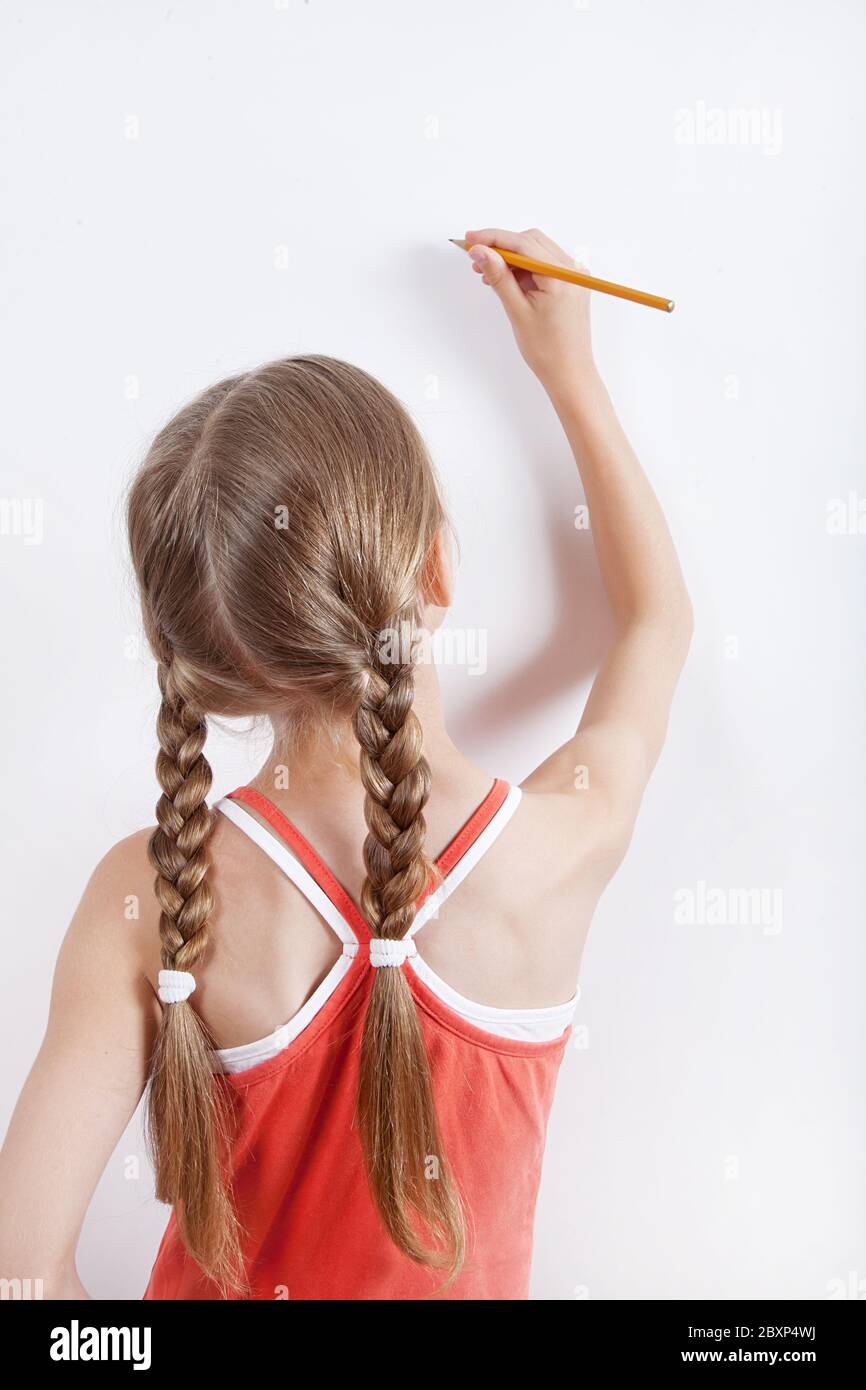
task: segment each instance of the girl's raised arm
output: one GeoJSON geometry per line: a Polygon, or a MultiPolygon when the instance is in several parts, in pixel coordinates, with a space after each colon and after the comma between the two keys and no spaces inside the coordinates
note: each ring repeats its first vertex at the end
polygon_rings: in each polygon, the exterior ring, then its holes
{"type": "Polygon", "coordinates": [[[585,785],[594,804],[592,822],[616,858],[625,849],[647,781],[662,747],[672,698],[692,634],[692,610],[674,547],[661,507],[620,425],[592,357],[588,291],[557,280],[511,269],[494,251],[496,246],[554,263],[574,265],[564,251],[537,229],[517,234],[496,228],[466,232],[466,241],[476,247],[472,260],[503,303],[522,355],[547,391],[572,447],[584,487],[598,561],[615,624],[615,637],[596,677],[576,735],[548,759],[524,783],[528,790],[566,794],[575,805],[576,769],[586,769],[585,785]]]}

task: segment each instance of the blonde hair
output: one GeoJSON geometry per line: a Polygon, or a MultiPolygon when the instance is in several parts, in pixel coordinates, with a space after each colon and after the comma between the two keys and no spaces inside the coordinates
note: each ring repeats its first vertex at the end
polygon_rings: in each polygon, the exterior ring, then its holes
{"type": "MultiPolygon", "coordinates": [[[[213,899],[208,882],[208,844],[215,819],[207,804],[212,774],[203,753],[208,716],[269,715],[279,738],[351,720],[357,738],[367,826],[362,909],[375,937],[399,940],[409,928],[432,868],[423,847],[430,774],[413,705],[412,635],[421,620],[427,564],[445,516],[428,451],[403,407],[380,383],[356,367],[327,357],[306,356],[277,361],[213,386],[188,405],[158,434],[130,490],[127,525],[148,639],[157,659],[160,689],[157,826],[151,840],[164,969],[192,971],[206,953],[213,899]],[[383,630],[411,634],[397,662],[379,638],[383,630]]],[[[370,1190],[390,1239],[412,1260],[456,1274],[463,1259],[464,1231],[458,1195],[442,1150],[426,1052],[413,997],[401,969],[376,969],[363,1031],[357,1116],[370,1190]],[[431,1155],[439,1158],[437,1180],[425,1176],[431,1155]]],[[[226,1290],[243,1285],[240,1237],[227,1170],[232,1121],[212,1074],[214,1041],[189,1000],[164,1007],[150,1075],[148,1117],[159,1199],[174,1204],[185,1243],[203,1270],[226,1290]]]]}

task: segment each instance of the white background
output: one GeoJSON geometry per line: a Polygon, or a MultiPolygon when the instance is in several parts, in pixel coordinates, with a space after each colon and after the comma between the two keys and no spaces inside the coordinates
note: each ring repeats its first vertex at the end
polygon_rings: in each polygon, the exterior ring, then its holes
{"type": "MultiPolygon", "coordinates": [[[[156,678],[142,653],[122,534],[121,492],[157,425],[211,379],[296,350],[342,355],[380,376],[414,411],[443,475],[464,556],[454,626],[487,630],[487,672],[442,671],[455,738],[492,772],[517,780],[573,729],[605,632],[604,608],[587,535],[573,528],[577,476],[541,390],[522,367],[495,302],[446,239],[473,225],[542,226],[600,274],[676,298],[673,317],[599,297],[594,304],[597,354],[623,418],[668,511],[694,598],[698,628],[666,745],[628,860],[604,899],[587,946],[576,1037],[560,1078],[540,1204],[533,1286],[536,1298],[850,1297],[866,1279],[863,978],[863,534],[832,532],[834,498],[863,503],[864,14],[858,2],[619,0],[406,4],[341,0],[6,3],[3,18],[4,331],[1,497],[43,504],[43,537],[33,545],[8,510],[0,541],[6,607],[2,638],[4,981],[0,1017],[4,1124],[42,1035],[55,952],[91,868],[114,841],[153,819],[156,678]],[[676,898],[702,883],[731,905],[738,889],[763,889],[778,910],[741,925],[676,921],[676,898]]],[[[118,1145],[85,1223],[79,1269],[94,1296],[140,1297],[162,1225],[136,1123],[118,1145]]],[[[218,793],[250,774],[263,747],[232,734],[210,740],[218,793]]]]}

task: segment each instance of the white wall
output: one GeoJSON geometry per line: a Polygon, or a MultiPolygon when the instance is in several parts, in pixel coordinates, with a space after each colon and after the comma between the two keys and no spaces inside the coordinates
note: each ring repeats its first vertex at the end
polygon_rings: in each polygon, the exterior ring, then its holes
{"type": "MultiPolygon", "coordinates": [[[[828,533],[828,505],[863,491],[864,11],[857,1],[729,0],[725,5],[628,0],[444,3],[186,0],[163,4],[7,0],[3,16],[2,131],[9,235],[4,270],[2,497],[43,504],[41,544],[6,522],[0,552],[7,603],[2,643],[4,984],[0,1017],[4,1123],[42,1035],[54,954],[91,867],[112,842],[152,818],[155,686],[151,664],[130,651],[137,629],[117,508],[122,486],[158,423],[209,380],[276,355],[314,349],[355,360],[380,376],[413,408],[444,475],[464,551],[454,625],[488,630],[488,672],[443,671],[455,733],[488,769],[517,779],[573,728],[605,630],[587,536],[573,529],[578,482],[541,391],[522,368],[495,303],[445,240],[474,224],[541,225],[599,272],[676,298],[673,317],[602,298],[594,303],[598,359],[671,519],[695,600],[698,629],[670,732],[629,859],[601,905],[585,959],[578,1038],[562,1072],[539,1215],[534,1290],[539,1298],[826,1296],[853,1271],[866,1280],[864,1185],[862,737],[864,535],[828,533]],[[766,890],[768,910],[747,925],[676,922],[675,897],[698,887],[766,890]]],[[[121,1142],[90,1209],[82,1244],[81,1273],[95,1296],[139,1297],[162,1224],[135,1127],[121,1142]]],[[[219,790],[243,779],[261,751],[232,736],[213,739],[219,790]]]]}

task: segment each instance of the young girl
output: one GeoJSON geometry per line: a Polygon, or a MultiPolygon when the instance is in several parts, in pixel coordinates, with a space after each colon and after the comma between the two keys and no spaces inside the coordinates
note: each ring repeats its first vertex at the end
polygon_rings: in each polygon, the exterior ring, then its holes
{"type": "Polygon", "coordinates": [[[47,1298],[87,1298],[75,1269],[75,1245],[95,1183],[146,1088],[158,1197],[174,1206],[144,1297],[159,1299],[525,1299],[548,1110],[569,1032],[582,947],[597,900],[625,852],[644,788],[663,742],[671,699],[691,636],[691,609],[664,516],[617,420],[592,358],[586,291],[509,269],[494,246],[570,265],[567,255],[540,231],[467,230],[473,266],[501,300],[524,359],[546,389],[578,462],[616,632],[574,736],[516,788],[490,777],[452,744],[445,727],[434,665],[418,659],[418,639],[442,622],[452,591],[450,537],[432,466],[414,424],[386,389],[359,369],[325,357],[292,357],[212,386],[159,433],[130,491],[127,524],[147,635],[159,666],[157,826],[118,843],[95,870],[60,952],[46,1037],[12,1120],[1,1163],[0,1276],[42,1275],[47,1298]],[[252,783],[208,808],[207,719],[256,714],[273,723],[273,753],[252,783]],[[141,903],[136,923],[123,913],[131,894],[141,903]]]}

